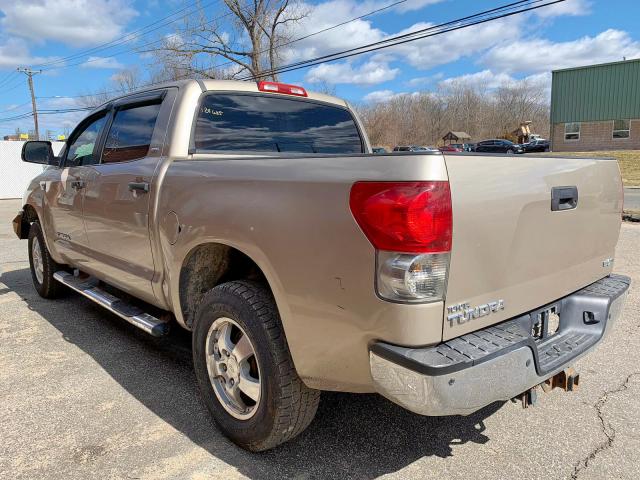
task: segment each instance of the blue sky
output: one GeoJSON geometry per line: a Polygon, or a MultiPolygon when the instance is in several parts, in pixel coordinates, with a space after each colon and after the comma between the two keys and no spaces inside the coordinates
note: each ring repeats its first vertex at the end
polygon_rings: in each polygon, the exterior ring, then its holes
{"type": "MultiPolygon", "coordinates": [[[[332,86],[338,95],[353,101],[375,102],[400,94],[439,88],[453,82],[463,82],[488,88],[524,80],[549,87],[551,69],[640,57],[640,0],[568,0],[555,6],[416,42],[400,47],[285,74],[281,80],[309,87],[332,86]]],[[[175,22],[136,38],[120,39],[180,9],[187,14],[195,1],[61,0],[0,0],[0,135],[11,133],[17,127],[27,130],[33,125],[30,118],[7,122],[3,119],[31,111],[26,76],[14,72],[17,66],[32,66],[46,70],[34,78],[39,109],[72,108],[81,104],[78,96],[113,87],[113,79],[125,69],[134,67],[145,77],[152,59],[135,52],[136,47],[176,33],[183,23],[175,22]],[[119,45],[92,52],[84,52],[112,41],[122,41],[119,45]],[[73,55],[77,57],[64,61],[60,60],[73,55]]],[[[408,0],[382,12],[290,45],[285,53],[286,61],[294,61],[354,47],[505,4],[507,0],[408,0]]],[[[394,0],[330,0],[303,3],[308,16],[290,32],[291,38],[300,37],[392,4],[394,0]]],[[[41,116],[41,130],[50,129],[57,133],[70,128],[82,117],[82,113],[41,116]]],[[[212,17],[224,12],[218,1],[200,0],[212,17]]],[[[222,32],[231,27],[222,21],[220,27],[222,32]]]]}

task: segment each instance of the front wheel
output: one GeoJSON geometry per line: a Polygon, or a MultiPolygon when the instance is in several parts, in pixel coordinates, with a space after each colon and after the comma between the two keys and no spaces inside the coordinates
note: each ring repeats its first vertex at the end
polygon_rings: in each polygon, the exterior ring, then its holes
{"type": "Polygon", "coordinates": [[[39,295],[44,298],[51,299],[59,297],[65,291],[65,287],[53,278],[54,273],[62,268],[51,257],[46,245],[42,231],[38,222],[34,222],[30,227],[28,239],[29,258],[31,274],[34,286],[39,295]]]}
{"type": "Polygon", "coordinates": [[[506,153],[509,155],[512,155],[516,152],[512,149],[508,149],[506,153]]]}
{"type": "Polygon", "coordinates": [[[195,372],[203,399],[223,433],[240,446],[252,451],[267,450],[287,441],[304,431],[314,418],[319,401],[320,392],[306,387],[297,374],[286,341],[275,302],[269,290],[257,282],[233,281],[215,287],[208,292],[200,303],[196,316],[193,335],[193,356],[195,372]]]}

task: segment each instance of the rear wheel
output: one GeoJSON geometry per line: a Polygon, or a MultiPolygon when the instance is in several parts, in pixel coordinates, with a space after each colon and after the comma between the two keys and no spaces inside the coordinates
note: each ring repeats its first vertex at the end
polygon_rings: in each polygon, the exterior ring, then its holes
{"type": "Polygon", "coordinates": [[[51,299],[59,297],[65,291],[65,287],[53,278],[53,273],[63,268],[52,259],[46,245],[42,231],[38,222],[34,222],[30,227],[28,241],[29,257],[31,274],[35,289],[41,297],[51,299]]]}
{"type": "Polygon", "coordinates": [[[252,451],[262,451],[272,448],[293,438],[304,430],[311,422],[317,409],[320,392],[306,387],[297,374],[288,348],[275,303],[269,290],[259,283],[247,281],[233,281],[215,287],[205,295],[196,314],[193,336],[193,350],[194,368],[203,399],[223,433],[240,446],[252,451]]]}

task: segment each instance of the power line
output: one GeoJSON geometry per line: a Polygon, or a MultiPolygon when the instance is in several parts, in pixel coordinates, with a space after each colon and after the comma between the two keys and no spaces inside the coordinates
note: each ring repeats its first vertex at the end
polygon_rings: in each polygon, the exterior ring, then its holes
{"type": "Polygon", "coordinates": [[[9,112],[15,110],[16,110],[27,105],[31,104],[31,100],[21,104],[15,105],[14,105],[5,109],[4,111],[0,112],[1,113],[9,112]]]}
{"type": "Polygon", "coordinates": [[[109,42],[104,43],[90,49],[85,50],[69,56],[35,65],[41,67],[63,63],[89,54],[103,51],[132,41],[136,39],[147,35],[152,32],[181,20],[191,15],[196,11],[209,7],[215,3],[219,3],[220,0],[213,0],[202,6],[196,4],[195,2],[188,6],[179,9],[170,14],[127,34],[117,38],[109,42]],[[164,21],[186,10],[190,9],[195,5],[196,9],[170,21],[165,22],[164,21]],[[148,29],[162,22],[164,23],[152,29],[148,29]]]}
{"type": "MultiPolygon", "coordinates": [[[[409,0],[399,0],[385,6],[340,23],[303,36],[293,40],[277,45],[277,47],[283,47],[311,37],[334,29],[372,15],[389,9],[406,2],[409,0]]],[[[138,47],[138,51],[145,52],[142,48],[145,48],[155,44],[161,43],[165,39],[160,39],[142,45],[138,47]]],[[[58,68],[72,67],[102,60],[101,58],[63,66],[58,68]]],[[[211,24],[216,21],[229,16],[233,14],[233,11],[217,17],[206,23],[207,24],[211,24]]],[[[118,56],[132,51],[134,49],[128,49],[109,55],[112,56],[118,56]]],[[[227,61],[225,62],[214,66],[211,68],[216,68],[235,63],[231,61],[227,61]]],[[[261,50],[258,54],[266,53],[269,50],[261,50]]],[[[151,51],[154,50],[146,50],[146,52],[151,51]]]]}
{"type": "Polygon", "coordinates": [[[11,71],[1,79],[0,80],[0,88],[6,85],[11,82],[11,80],[17,77],[17,73],[15,71],[11,71]]]}
{"type": "MultiPolygon", "coordinates": [[[[261,76],[276,73],[284,73],[342,59],[373,52],[430,37],[508,17],[548,6],[566,1],[562,0],[549,1],[545,0],[520,0],[471,15],[453,20],[405,34],[399,35],[365,45],[282,66],[265,72],[261,72],[261,76]]],[[[88,95],[69,96],[64,98],[79,98],[96,96],[96,94],[86,94],[88,95]]],[[[327,30],[327,28],[290,42],[292,43],[327,30]]],[[[143,87],[146,88],[166,82],[151,82],[143,87]]],[[[121,91],[108,91],[101,94],[109,94],[126,93],[121,91]]],[[[254,80],[254,76],[241,77],[241,80],[254,80]]],[[[357,19],[352,19],[341,24],[348,23],[357,19]]],[[[389,8],[395,4],[391,4],[383,9],[389,8]]],[[[337,28],[337,25],[329,28],[337,28]]]]}
{"type": "MultiPolygon", "coordinates": [[[[148,50],[141,50],[163,42],[165,39],[161,38],[159,39],[145,43],[137,47],[127,48],[118,52],[109,55],[104,58],[110,58],[126,54],[136,50],[143,53],[150,51],[154,51],[156,49],[148,50]]],[[[44,70],[58,70],[87,64],[88,63],[97,62],[103,60],[103,58],[97,58],[92,60],[85,60],[74,63],[62,65],[58,67],[51,67],[44,70]]],[[[207,25],[213,24],[213,23],[229,16],[233,15],[233,12],[229,12],[216,17],[205,23],[207,25]]],[[[145,35],[162,27],[179,20],[193,13],[192,11],[191,13],[173,21],[149,31],[145,33],[145,35]]],[[[249,7],[241,10],[250,11],[249,7]]],[[[124,41],[119,43],[121,44],[128,43],[124,41]]],[[[84,54],[78,56],[84,56],[84,54]]]]}
{"type": "MultiPolygon", "coordinates": [[[[504,18],[565,1],[567,0],[557,0],[547,3],[524,8],[527,4],[532,5],[546,0],[521,0],[461,18],[408,33],[392,37],[379,41],[345,50],[286,65],[260,73],[260,76],[283,73],[313,66],[323,63],[351,57],[380,50],[453,31],[504,18]],[[508,13],[500,13],[505,11],[508,13]]],[[[255,76],[240,77],[240,80],[254,80],[255,76]]]]}
{"type": "MultiPolygon", "coordinates": [[[[392,8],[406,2],[408,0],[400,0],[361,15],[331,26],[325,28],[284,43],[276,45],[279,48],[292,44],[326,32],[373,15],[392,8]]],[[[217,68],[235,63],[231,61],[227,61],[220,64],[216,64],[211,68],[217,68]]],[[[258,53],[260,54],[268,52],[268,50],[263,50],[258,53]]]]}
{"type": "MultiPolygon", "coordinates": [[[[37,113],[39,115],[47,115],[60,114],[80,112],[88,111],[93,109],[93,107],[84,107],[80,108],[58,109],[50,109],[38,110],[37,113]]],[[[5,123],[9,122],[28,118],[33,117],[33,112],[23,112],[25,113],[15,115],[10,117],[0,118],[0,123],[5,123]]]]}
{"type": "MultiPolygon", "coordinates": [[[[390,9],[409,0],[399,0],[388,5],[374,10],[359,16],[301,37],[278,45],[278,47],[286,46],[294,43],[342,26],[372,15],[390,9]]],[[[146,52],[142,49],[161,43],[165,39],[158,39],[141,45],[136,48],[129,48],[110,54],[106,58],[114,57],[126,54],[136,50],[146,52]]],[[[167,25],[185,18],[194,12],[190,12],[182,17],[175,19],[134,38],[126,39],[109,47],[100,50],[111,48],[126,43],[138,37],[146,35],[167,25]]],[[[85,60],[74,63],[62,65],[58,67],[52,67],[45,70],[57,70],[102,61],[103,57],[90,60],[85,60]]],[[[205,23],[209,25],[217,21],[232,15],[234,12],[228,12],[205,23]]],[[[86,51],[64,59],[64,60],[81,57],[89,53],[96,53],[95,49],[92,51],[86,51]]],[[[213,68],[235,63],[230,60],[221,64],[213,66],[213,68]]],[[[217,2],[210,2],[203,7],[199,7],[203,9],[217,2]]],[[[60,63],[63,59],[59,61],[41,65],[39,66],[60,63]]],[[[264,53],[268,50],[264,50],[258,53],[264,53]]],[[[242,10],[249,11],[248,7],[242,10]]]]}
{"type": "Polygon", "coordinates": [[[27,118],[29,118],[33,115],[32,112],[26,112],[26,113],[19,115],[11,117],[4,118],[0,118],[0,122],[4,123],[8,122],[22,119],[27,118]]]}
{"type": "MultiPolygon", "coordinates": [[[[366,45],[335,53],[298,62],[274,69],[271,71],[261,72],[260,76],[271,74],[272,72],[279,73],[290,71],[295,67],[304,65],[308,67],[321,63],[321,60],[332,61],[342,58],[347,58],[341,56],[351,52],[370,48],[379,44],[383,44],[398,40],[407,37],[411,37],[421,33],[450,25],[467,21],[471,19],[484,17],[493,13],[509,11],[527,4],[539,3],[546,0],[520,0],[508,4],[465,17],[448,22],[405,34],[389,38],[372,44],[366,45]],[[305,65],[314,61],[313,65],[305,65]],[[335,56],[340,56],[339,58],[330,58],[335,56]]],[[[325,32],[398,5],[405,2],[406,0],[394,2],[388,5],[354,18],[284,43],[278,46],[285,46],[325,32]]],[[[220,64],[216,64],[211,68],[215,68],[235,63],[231,61],[227,61],[220,64]]],[[[547,5],[543,5],[514,12],[511,14],[520,13],[547,5]]],[[[241,77],[240,80],[251,80],[255,78],[254,76],[241,77]]],[[[140,47],[141,48],[158,43],[158,41],[154,41],[140,47]]],[[[557,0],[549,4],[562,2],[567,0],[557,0]]],[[[495,16],[487,20],[502,18],[501,16],[495,16]]],[[[128,52],[128,50],[115,55],[117,55],[128,52]]],[[[456,29],[450,29],[442,32],[451,31],[456,29]]],[[[382,48],[387,48],[395,45],[390,45],[382,48]]],[[[121,93],[116,91],[106,93],[121,93]]],[[[380,50],[378,49],[370,49],[369,51],[380,50]]],[[[84,95],[84,97],[89,97],[93,95],[84,95]]],[[[423,36],[415,39],[426,38],[423,36]]],[[[153,83],[146,86],[153,86],[153,83]]],[[[259,53],[263,53],[267,50],[265,50],[259,53]]],[[[407,42],[399,42],[398,44],[407,42]]]]}
{"type": "MultiPolygon", "coordinates": [[[[288,46],[292,44],[334,29],[356,21],[392,8],[400,4],[405,3],[409,0],[399,0],[361,15],[323,29],[311,33],[278,45],[278,47],[288,46]]],[[[87,95],[67,96],[63,98],[85,98],[95,96],[95,94],[85,94],[87,95]]],[[[163,41],[163,38],[140,46],[139,48],[144,48],[163,41]]],[[[84,61],[76,64],[66,65],[55,69],[71,67],[81,65],[92,61],[84,61]]],[[[211,68],[216,68],[235,63],[231,61],[229,61],[215,65],[211,68]]],[[[129,49],[110,56],[117,56],[132,51],[129,49]]],[[[222,16],[218,17],[207,23],[211,23],[232,13],[229,13],[222,16]]],[[[119,91],[110,91],[102,92],[107,94],[116,93],[122,93],[119,91]]],[[[38,97],[41,98],[58,98],[62,96],[50,96],[48,97],[38,97]]],[[[264,53],[268,50],[264,50],[258,53],[264,53]]],[[[155,83],[152,83],[145,86],[151,86],[155,83]]],[[[162,81],[154,84],[165,83],[162,81]]],[[[95,61],[102,60],[97,58],[95,61]]]]}

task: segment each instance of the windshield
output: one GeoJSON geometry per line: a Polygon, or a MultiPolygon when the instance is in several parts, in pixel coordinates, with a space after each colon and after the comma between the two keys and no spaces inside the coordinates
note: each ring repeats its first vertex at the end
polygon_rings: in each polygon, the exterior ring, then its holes
{"type": "Polygon", "coordinates": [[[200,107],[196,124],[195,137],[195,150],[214,151],[241,151],[346,154],[363,153],[363,143],[353,118],[348,109],[297,99],[291,99],[264,95],[230,94],[213,93],[205,96],[200,107]]]}

